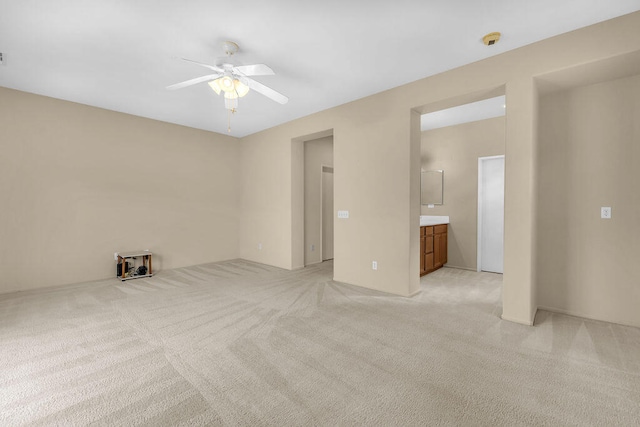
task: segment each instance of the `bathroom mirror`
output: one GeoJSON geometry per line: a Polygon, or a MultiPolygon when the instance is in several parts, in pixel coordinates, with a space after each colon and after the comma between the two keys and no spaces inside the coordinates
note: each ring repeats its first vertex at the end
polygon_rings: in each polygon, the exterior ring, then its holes
{"type": "Polygon", "coordinates": [[[444,173],[443,170],[423,171],[421,173],[421,205],[443,205],[443,177],[444,173]]]}

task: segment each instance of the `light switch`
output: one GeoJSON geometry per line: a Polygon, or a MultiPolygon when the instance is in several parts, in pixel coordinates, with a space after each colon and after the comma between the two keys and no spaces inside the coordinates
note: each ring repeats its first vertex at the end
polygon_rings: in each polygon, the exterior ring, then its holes
{"type": "Polygon", "coordinates": [[[601,207],[601,218],[604,219],[611,219],[612,213],[612,208],[610,207],[601,207]]]}
{"type": "Polygon", "coordinates": [[[344,219],[348,219],[349,217],[349,211],[341,210],[339,210],[338,213],[338,218],[344,219]]]}

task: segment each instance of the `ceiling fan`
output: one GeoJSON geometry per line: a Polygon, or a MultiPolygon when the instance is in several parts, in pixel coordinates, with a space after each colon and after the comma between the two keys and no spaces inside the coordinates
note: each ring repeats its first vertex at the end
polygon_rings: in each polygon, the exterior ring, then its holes
{"type": "MultiPolygon", "coordinates": [[[[196,64],[214,71],[214,74],[206,75],[168,86],[167,89],[174,90],[183,88],[203,82],[208,82],[209,86],[219,95],[224,92],[225,106],[231,113],[235,113],[238,103],[238,98],[245,96],[251,89],[281,104],[285,104],[289,101],[287,97],[276,91],[249,77],[252,76],[271,75],[275,74],[271,68],[264,64],[243,65],[237,66],[227,62],[217,65],[210,65],[187,59],[181,58],[185,61],[196,64]]],[[[236,43],[226,40],[223,44],[223,49],[228,59],[238,51],[239,47],[236,43]]]]}

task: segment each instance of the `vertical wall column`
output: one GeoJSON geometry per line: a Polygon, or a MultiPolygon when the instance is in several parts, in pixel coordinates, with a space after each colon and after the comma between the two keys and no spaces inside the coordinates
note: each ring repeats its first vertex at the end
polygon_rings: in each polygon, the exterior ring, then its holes
{"type": "Polygon", "coordinates": [[[505,171],[505,218],[503,296],[503,319],[529,325],[533,324],[537,306],[535,299],[535,288],[533,267],[534,262],[535,168],[535,153],[537,117],[537,94],[532,78],[523,78],[507,83],[506,88],[507,109],[506,114],[505,171]]]}
{"type": "Polygon", "coordinates": [[[296,269],[304,267],[304,167],[304,141],[295,139],[291,141],[291,231],[291,243],[290,247],[291,253],[291,260],[290,269],[296,269]]]}
{"type": "Polygon", "coordinates": [[[409,257],[409,269],[411,281],[409,290],[411,294],[418,292],[420,285],[419,281],[420,275],[420,213],[421,207],[420,192],[421,180],[420,182],[421,162],[421,144],[422,140],[421,123],[421,114],[413,109],[410,113],[410,145],[409,149],[410,157],[410,200],[409,223],[410,250],[409,257]]]}

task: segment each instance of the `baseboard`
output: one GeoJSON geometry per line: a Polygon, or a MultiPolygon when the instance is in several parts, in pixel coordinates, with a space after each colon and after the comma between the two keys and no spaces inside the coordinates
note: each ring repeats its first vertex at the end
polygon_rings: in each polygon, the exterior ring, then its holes
{"type": "Polygon", "coordinates": [[[452,268],[465,270],[470,271],[477,272],[477,269],[475,268],[471,268],[459,266],[452,265],[446,264],[442,267],[447,268],[452,268]]]}
{"type": "MultiPolygon", "coordinates": [[[[534,324],[534,320],[526,320],[518,319],[507,316],[503,315],[501,315],[501,319],[515,323],[516,323],[528,326],[533,326],[534,324]]],[[[537,313],[537,309],[536,308],[536,313],[534,313],[533,319],[535,319],[535,314],[537,313]]]]}
{"type": "Polygon", "coordinates": [[[538,309],[541,310],[564,315],[570,316],[593,321],[603,322],[620,325],[640,328],[640,324],[629,323],[625,323],[621,321],[591,317],[584,314],[568,310],[561,309],[544,306],[538,306],[538,309]]]}
{"type": "Polygon", "coordinates": [[[376,292],[393,297],[411,298],[421,292],[420,288],[414,292],[410,294],[404,294],[394,293],[379,289],[361,285],[356,284],[348,282],[339,278],[339,277],[334,276],[333,281],[343,284],[357,287],[370,290],[376,292]]]}
{"type": "Polygon", "coordinates": [[[421,289],[417,289],[416,291],[408,295],[406,298],[411,298],[417,295],[421,292],[421,289]]]}
{"type": "Polygon", "coordinates": [[[586,318],[585,316],[571,311],[562,309],[544,306],[538,306],[538,309],[541,310],[550,312],[555,313],[577,317],[586,318]]]}
{"type": "Polygon", "coordinates": [[[325,261],[316,261],[318,262],[313,262],[305,264],[302,268],[309,266],[320,264],[321,264],[325,261]]]}

